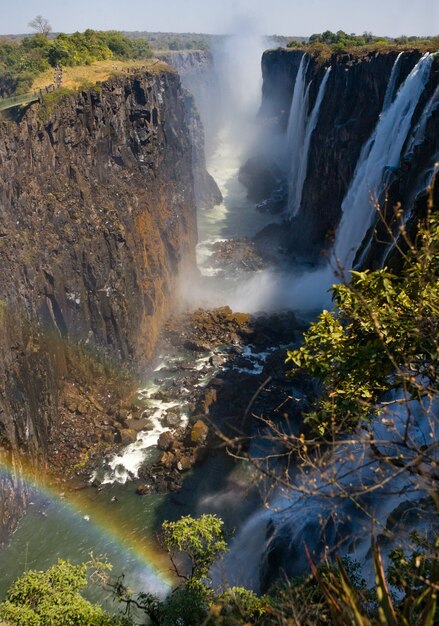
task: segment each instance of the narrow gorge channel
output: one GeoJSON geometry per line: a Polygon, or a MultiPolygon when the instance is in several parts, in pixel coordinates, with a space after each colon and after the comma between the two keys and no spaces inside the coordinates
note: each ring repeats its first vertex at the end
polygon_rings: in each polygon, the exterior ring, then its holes
{"type": "MultiPolygon", "coordinates": [[[[251,467],[228,456],[214,429],[250,437],[253,455],[264,454],[264,431],[256,417],[287,421],[289,429],[298,430],[310,387],[293,387],[284,374],[286,349],[298,346],[309,321],[332,302],[327,290],[337,279],[337,259],[346,267],[379,267],[392,256],[392,242],[380,231],[370,199],[404,204],[408,226],[415,211],[422,211],[439,153],[439,58],[416,50],[338,56],[326,61],[298,50],[266,50],[270,42],[237,42],[232,38],[213,52],[170,53],[162,58],[175,67],[191,96],[182,92],[175,72],[167,69],[157,75],[130,76],[103,87],[102,93],[85,92],[53,114],[42,131],[36,108],[28,112],[19,135],[32,144],[35,169],[42,154],[55,165],[85,141],[84,160],[92,153],[97,177],[90,183],[81,159],[69,161],[49,195],[54,219],[65,228],[65,239],[47,242],[56,264],[38,248],[43,242],[26,239],[19,226],[38,208],[38,190],[28,188],[27,218],[14,188],[5,185],[1,202],[18,212],[5,229],[6,237],[15,237],[8,259],[17,251],[28,267],[34,263],[43,270],[41,277],[13,269],[5,292],[13,304],[26,296],[36,304],[31,316],[44,315],[52,333],[79,337],[85,351],[93,334],[116,355],[116,368],[131,360],[142,363],[133,405],[115,409],[104,427],[110,433],[116,419],[116,448],[88,459],[87,473],[79,466],[72,484],[34,480],[39,457],[48,451],[31,437],[42,429],[27,416],[16,432],[3,423],[4,448],[36,449],[31,464],[16,462],[17,474],[9,468],[3,484],[16,480],[27,506],[17,528],[0,550],[1,569],[0,594],[27,568],[48,568],[58,556],[80,562],[91,552],[105,555],[133,589],[166,594],[172,582],[165,558],[154,539],[162,521],[187,514],[218,513],[235,536],[228,556],[215,567],[214,578],[263,591],[284,570],[290,577],[307,569],[303,543],[319,554],[335,544],[366,563],[368,547],[361,540],[371,520],[348,503],[339,508],[337,521],[322,529],[322,519],[331,517],[334,506],[326,487],[333,473],[371,488],[381,468],[359,458],[359,437],[333,450],[327,469],[318,477],[290,468],[298,492],[273,491],[267,508],[260,492],[265,490],[251,467]],[[69,256],[63,250],[72,242],[92,190],[104,184],[114,195],[109,201],[101,190],[101,214],[88,227],[86,247],[69,256]],[[204,170],[204,145],[200,152],[200,117],[206,133],[208,176],[204,170]],[[71,121],[77,113],[88,132],[77,138],[71,121]],[[100,293],[100,300],[84,302],[90,289],[100,293]],[[149,253],[150,238],[158,245],[159,253],[149,253]],[[154,224],[151,215],[157,205],[162,213],[154,224]],[[65,192],[63,175],[76,196],[65,192]],[[306,492],[312,482],[322,494],[306,492]],[[142,202],[148,206],[147,214],[137,213],[142,202]],[[98,133],[96,145],[87,137],[98,133]],[[140,196],[132,200],[134,184],[140,196]]],[[[422,486],[394,481],[388,493],[374,502],[374,513],[384,526],[399,506],[422,497],[422,486]]],[[[42,374],[47,362],[44,345],[34,363],[41,379],[34,390],[16,389],[3,404],[5,415],[19,395],[45,398],[47,415],[54,409],[59,389],[42,374]]],[[[19,158],[20,144],[6,128],[7,148],[0,152],[0,164],[19,158]]],[[[413,438],[437,437],[420,413],[413,438]]],[[[73,394],[65,396],[79,416],[85,412],[73,394]]],[[[57,352],[61,365],[76,357],[57,352]]],[[[387,444],[385,427],[376,436],[387,444]]],[[[11,346],[25,341],[11,334],[11,346]]],[[[23,331],[29,347],[34,334],[23,331]]],[[[12,356],[6,365],[18,368],[12,356]]],[[[41,170],[41,187],[47,183],[41,170]]]]}

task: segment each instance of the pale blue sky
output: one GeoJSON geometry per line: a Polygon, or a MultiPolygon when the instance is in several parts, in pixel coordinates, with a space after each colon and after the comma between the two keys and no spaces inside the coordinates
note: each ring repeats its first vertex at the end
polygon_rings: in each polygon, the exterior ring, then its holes
{"type": "Polygon", "coordinates": [[[23,33],[29,30],[27,24],[38,13],[49,19],[55,31],[71,32],[88,28],[129,30],[209,32],[216,33],[233,31],[236,23],[242,24],[249,21],[260,34],[309,35],[326,29],[360,33],[367,29],[377,34],[393,36],[404,34],[422,35],[439,33],[439,0],[0,0],[0,33],[23,33]]]}

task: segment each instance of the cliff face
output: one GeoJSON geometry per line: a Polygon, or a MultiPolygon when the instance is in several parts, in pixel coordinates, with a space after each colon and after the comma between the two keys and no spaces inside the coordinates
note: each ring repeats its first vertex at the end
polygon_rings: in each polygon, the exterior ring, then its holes
{"type": "MultiPolygon", "coordinates": [[[[325,71],[325,67],[332,66],[316,126],[311,138],[307,171],[299,214],[285,233],[285,243],[292,253],[316,254],[328,244],[340,220],[342,203],[351,182],[362,147],[374,130],[382,110],[386,91],[398,51],[370,53],[364,56],[342,55],[334,56],[323,64],[318,57],[310,56],[307,72],[307,82],[309,86],[309,112],[313,108],[325,71]]],[[[296,79],[303,51],[286,49],[265,52],[262,63],[264,82],[260,117],[264,124],[268,124],[274,134],[285,134],[296,79]]],[[[398,201],[407,205],[414,201],[412,197],[423,168],[439,153],[439,142],[437,130],[437,115],[433,115],[427,126],[424,144],[395,172],[390,197],[392,207],[398,201]]],[[[423,54],[419,51],[405,51],[400,59],[395,91],[400,86],[423,54]]],[[[438,70],[439,64],[436,58],[427,86],[414,115],[412,126],[414,128],[425,104],[439,83],[438,70]]],[[[380,253],[371,250],[372,258],[380,253]]]]}
{"type": "Polygon", "coordinates": [[[195,183],[195,192],[197,209],[210,208],[222,202],[222,195],[214,179],[206,170],[205,150],[211,151],[217,129],[215,123],[218,117],[216,113],[220,101],[219,84],[213,57],[210,52],[200,51],[172,51],[158,55],[177,70],[183,85],[187,92],[185,100],[193,148],[192,158],[195,183]]]}
{"type": "MultiPolygon", "coordinates": [[[[134,371],[145,365],[152,354],[159,329],[173,303],[177,277],[183,267],[195,264],[196,222],[190,136],[179,78],[171,71],[116,78],[94,90],[68,95],[55,102],[30,107],[20,122],[4,122],[0,128],[0,379],[0,456],[9,465],[19,466],[24,456],[32,468],[46,464],[51,433],[59,428],[60,414],[68,381],[93,386],[101,376],[109,380],[122,365],[131,365],[134,371]]],[[[0,476],[0,536],[13,525],[24,503],[23,491],[17,488],[13,479],[0,476]]]]}
{"type": "Polygon", "coordinates": [[[217,130],[218,112],[223,104],[218,73],[213,55],[210,51],[168,51],[160,56],[178,71],[183,85],[194,97],[196,104],[207,138],[207,151],[211,149],[211,143],[217,130]]]}

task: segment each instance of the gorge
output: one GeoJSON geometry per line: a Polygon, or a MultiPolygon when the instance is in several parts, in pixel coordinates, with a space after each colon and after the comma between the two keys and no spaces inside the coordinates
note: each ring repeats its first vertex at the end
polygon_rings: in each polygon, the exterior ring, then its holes
{"type": "MultiPolygon", "coordinates": [[[[263,591],[285,570],[290,577],[307,569],[302,542],[321,553],[325,540],[341,546],[349,535],[349,552],[366,561],[368,548],[352,535],[367,533],[369,517],[361,520],[351,502],[339,515],[347,514],[349,525],[320,534],[322,517],[329,515],[316,496],[275,490],[267,512],[244,462],[235,464],[210,442],[216,426],[263,440],[255,413],[277,421],[276,407],[284,402],[294,430],[299,428],[307,392],[316,393],[309,381],[300,388],[285,380],[284,357],[323,306],[331,307],[327,290],[337,279],[334,270],[338,260],[344,268],[375,268],[398,261],[392,238],[376,217],[371,203],[380,203],[396,236],[399,226],[391,221],[393,207],[401,203],[408,230],[427,207],[427,193],[439,155],[439,56],[416,49],[334,54],[328,58],[300,49],[265,49],[267,42],[231,38],[212,51],[165,52],[147,68],[115,77],[95,87],[33,105],[0,125],[0,251],[3,276],[0,297],[1,354],[0,361],[0,539],[6,541],[0,557],[9,565],[2,590],[24,569],[23,556],[34,567],[45,567],[56,556],[86,555],[89,549],[104,550],[120,569],[131,569],[132,584],[163,593],[169,584],[153,536],[159,521],[187,513],[218,512],[237,533],[229,555],[217,567],[215,577],[263,591]],[[172,431],[178,446],[161,447],[170,468],[155,448],[159,435],[172,431]],[[194,428],[209,430],[196,452],[194,428]],[[49,470],[54,483],[38,483],[38,475],[49,470]],[[273,402],[257,392],[267,387],[276,395],[273,402]],[[184,323],[167,319],[183,310],[184,323]],[[140,498],[134,491],[142,486],[147,493],[140,498]],[[32,546],[32,533],[38,537],[39,547],[32,546]],[[74,466],[69,481],[61,479],[74,466]]],[[[359,445],[356,438],[334,452],[327,472],[354,473],[361,484],[374,485],[374,466],[363,473],[351,459],[359,445]]],[[[384,527],[401,504],[421,496],[422,486],[398,483],[378,515],[384,527]]],[[[308,473],[297,477],[298,486],[309,481],[308,473]]],[[[432,190],[438,207],[439,186],[432,190]]]]}

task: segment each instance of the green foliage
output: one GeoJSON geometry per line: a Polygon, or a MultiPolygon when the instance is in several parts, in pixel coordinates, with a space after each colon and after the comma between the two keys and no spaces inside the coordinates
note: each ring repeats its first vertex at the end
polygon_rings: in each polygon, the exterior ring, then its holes
{"type": "Polygon", "coordinates": [[[195,584],[208,578],[210,569],[214,562],[226,552],[227,546],[224,536],[223,521],[215,515],[204,514],[198,518],[186,516],[175,522],[164,522],[162,526],[163,530],[163,541],[172,558],[177,553],[183,553],[190,559],[191,571],[187,579],[189,584],[195,584]]]}
{"type": "Polygon", "coordinates": [[[394,389],[403,390],[408,399],[431,397],[438,391],[439,272],[439,220],[436,213],[420,226],[417,245],[410,248],[405,259],[405,266],[401,276],[397,276],[385,269],[375,271],[351,272],[350,283],[337,285],[332,288],[335,312],[324,311],[305,335],[303,344],[299,349],[288,352],[288,361],[294,364],[293,375],[297,368],[305,370],[323,382],[325,391],[307,418],[321,434],[334,427],[338,430],[356,426],[360,420],[369,419],[380,412],[378,401],[383,392],[394,389]]]}
{"type": "Polygon", "coordinates": [[[171,594],[163,606],[162,619],[160,623],[164,626],[193,626],[204,623],[207,617],[209,610],[209,595],[206,588],[201,586],[195,587],[188,585],[184,585],[171,594]]]}
{"type": "Polygon", "coordinates": [[[217,623],[219,622],[225,626],[232,626],[249,623],[254,623],[264,616],[267,610],[268,600],[265,596],[261,597],[257,596],[253,591],[240,587],[233,587],[228,589],[216,599],[212,606],[211,613],[210,623],[217,623]]]}
{"type": "MultiPolygon", "coordinates": [[[[332,617],[332,622],[340,626],[434,626],[437,622],[439,615],[437,604],[438,565],[437,554],[430,558],[428,577],[423,577],[418,570],[416,578],[419,584],[415,587],[404,587],[405,595],[396,603],[388,585],[379,548],[372,542],[372,551],[375,573],[375,603],[371,607],[370,598],[356,587],[342,561],[338,558],[338,576],[331,572],[326,579],[321,576],[316,567],[312,565],[313,574],[324,596],[332,617]]],[[[398,556],[393,556],[394,565],[400,567],[403,563],[403,572],[407,572],[408,564],[413,559],[405,556],[403,552],[398,551],[398,556]]],[[[400,576],[389,568],[389,581],[392,575],[400,576]]],[[[420,569],[414,558],[413,567],[420,569]]]]}
{"type": "Polygon", "coordinates": [[[75,93],[75,91],[71,89],[65,87],[61,87],[53,91],[43,95],[42,104],[38,112],[38,117],[41,122],[43,122],[49,118],[52,112],[58,101],[65,97],[75,93]]]}
{"type": "Polygon", "coordinates": [[[60,33],[55,38],[50,40],[44,34],[37,34],[31,37],[25,37],[20,43],[10,40],[0,41],[0,95],[10,96],[16,93],[24,93],[30,89],[33,81],[39,73],[58,65],[70,66],[87,65],[95,61],[100,61],[110,59],[118,60],[151,58],[152,53],[149,43],[145,38],[131,39],[115,31],[96,31],[89,29],[82,33],[77,32],[70,35],[60,33]]]}
{"type": "Polygon", "coordinates": [[[0,618],[12,626],[101,626],[122,625],[121,621],[113,618],[106,614],[100,606],[92,604],[83,597],[80,592],[87,586],[87,576],[88,564],[73,565],[67,561],[59,560],[57,564],[45,571],[28,571],[16,581],[12,585],[7,593],[6,600],[0,604],[0,618]]]}
{"type": "Polygon", "coordinates": [[[293,40],[288,44],[287,48],[298,48],[305,49],[319,56],[328,56],[333,53],[355,53],[364,49],[366,50],[386,47],[390,49],[403,46],[409,48],[418,48],[435,50],[439,49],[439,37],[426,38],[401,36],[395,39],[379,36],[375,36],[370,32],[365,31],[362,35],[349,34],[341,30],[334,32],[328,30],[322,33],[315,33],[309,38],[308,42],[300,42],[293,40]]]}

